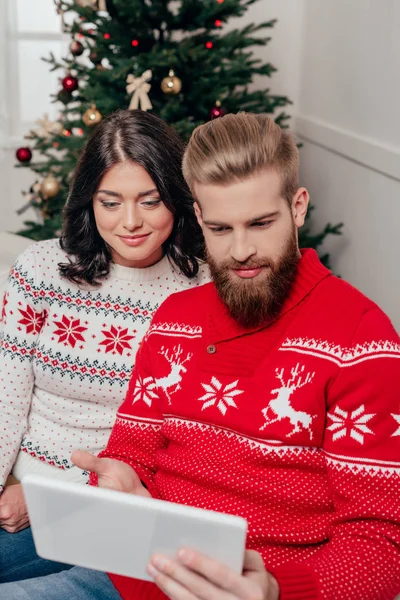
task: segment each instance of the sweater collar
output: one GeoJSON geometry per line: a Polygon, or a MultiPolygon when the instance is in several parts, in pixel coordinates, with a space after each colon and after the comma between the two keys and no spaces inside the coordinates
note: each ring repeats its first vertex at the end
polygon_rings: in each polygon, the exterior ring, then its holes
{"type": "Polygon", "coordinates": [[[209,321],[209,334],[211,334],[212,341],[216,342],[251,334],[251,333],[262,330],[269,326],[275,321],[279,319],[302,301],[322,280],[331,275],[331,271],[322,265],[315,250],[311,249],[301,250],[301,259],[299,259],[296,275],[293,284],[280,312],[278,316],[273,320],[264,324],[263,326],[250,329],[240,325],[230,316],[226,306],[219,297],[215,285],[210,284],[210,309],[208,317],[209,321]]]}
{"type": "Polygon", "coordinates": [[[128,267],[119,265],[114,263],[111,265],[108,277],[113,279],[117,279],[140,283],[152,281],[158,278],[171,270],[171,265],[167,256],[165,256],[155,264],[151,266],[143,268],[128,267]]]}

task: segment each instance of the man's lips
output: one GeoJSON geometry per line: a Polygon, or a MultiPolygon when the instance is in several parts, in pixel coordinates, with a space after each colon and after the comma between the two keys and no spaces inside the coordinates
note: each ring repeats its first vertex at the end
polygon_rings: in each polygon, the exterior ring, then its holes
{"type": "Polygon", "coordinates": [[[242,278],[252,278],[256,276],[261,273],[261,272],[264,267],[260,266],[262,267],[250,267],[252,268],[245,267],[237,269],[232,269],[233,272],[238,276],[242,278]]]}

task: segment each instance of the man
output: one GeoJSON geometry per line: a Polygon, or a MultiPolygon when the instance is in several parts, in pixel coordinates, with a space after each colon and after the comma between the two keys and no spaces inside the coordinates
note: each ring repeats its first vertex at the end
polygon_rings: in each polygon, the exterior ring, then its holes
{"type": "Polygon", "coordinates": [[[100,486],[245,516],[250,527],[242,577],[191,549],[183,549],[174,560],[155,556],[148,568],[156,584],[110,576],[123,599],[222,600],[377,600],[392,599],[400,588],[400,342],[390,322],[375,304],[322,266],[314,250],[299,251],[297,229],[303,225],[308,205],[308,192],[298,184],[298,151],[292,138],[265,115],[238,114],[226,116],[195,129],[184,158],[184,174],[194,194],[196,215],[202,228],[214,283],[170,297],[158,310],[139,351],[126,399],[121,407],[107,449],[97,458],[85,453],[74,453],[74,463],[95,473],[100,486]]]}

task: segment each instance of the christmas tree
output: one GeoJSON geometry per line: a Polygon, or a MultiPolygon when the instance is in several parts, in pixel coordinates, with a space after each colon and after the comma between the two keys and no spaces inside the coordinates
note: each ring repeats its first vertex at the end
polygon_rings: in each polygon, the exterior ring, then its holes
{"type": "MultiPolygon", "coordinates": [[[[20,166],[30,167],[39,177],[25,194],[25,206],[37,208],[38,220],[25,222],[25,229],[18,233],[36,240],[47,239],[58,235],[61,229],[62,211],[67,195],[70,178],[86,138],[102,117],[118,109],[130,107],[151,110],[174,127],[185,140],[197,125],[230,112],[246,111],[270,113],[281,127],[286,127],[289,116],[283,109],[291,103],[286,96],[274,95],[267,89],[254,90],[251,85],[255,76],[270,77],[277,69],[272,65],[254,57],[253,47],[267,45],[270,39],[265,33],[275,25],[275,20],[233,29],[226,28],[229,18],[242,16],[255,0],[54,0],[64,28],[71,36],[68,56],[58,61],[53,54],[47,60],[53,70],[60,70],[60,88],[53,97],[60,107],[59,119],[53,123],[45,116],[37,121],[37,127],[27,135],[31,145],[16,151],[20,166]]],[[[312,234],[309,221],[300,233],[300,245],[318,248],[327,235],[340,233],[341,225],[328,225],[319,234],[312,234]]],[[[321,258],[327,262],[327,255],[321,258]]]]}

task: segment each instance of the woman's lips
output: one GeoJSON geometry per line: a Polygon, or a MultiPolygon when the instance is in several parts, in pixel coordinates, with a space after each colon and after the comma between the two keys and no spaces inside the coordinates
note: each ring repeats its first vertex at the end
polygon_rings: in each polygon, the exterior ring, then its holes
{"type": "Polygon", "coordinates": [[[151,233],[148,234],[132,236],[119,236],[122,242],[129,246],[138,246],[145,242],[149,236],[150,234],[151,233]]]}

